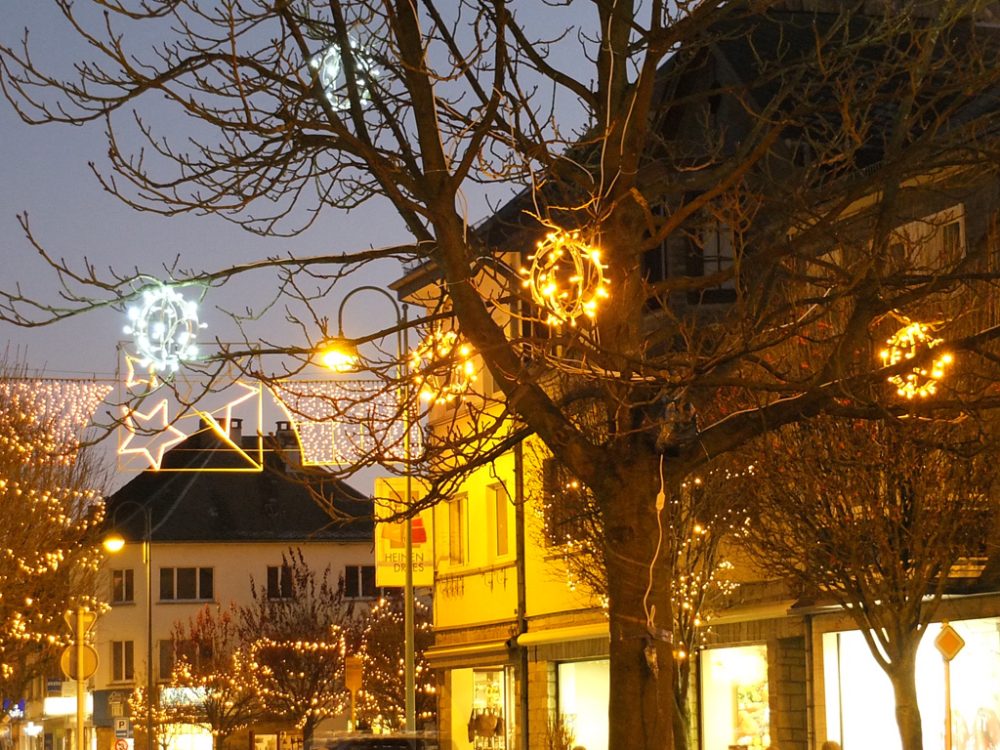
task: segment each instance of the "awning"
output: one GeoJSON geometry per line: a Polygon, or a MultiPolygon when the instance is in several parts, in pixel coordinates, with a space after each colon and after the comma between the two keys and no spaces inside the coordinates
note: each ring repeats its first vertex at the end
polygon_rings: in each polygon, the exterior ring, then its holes
{"type": "Polygon", "coordinates": [[[455,668],[505,664],[509,662],[511,654],[506,640],[492,640],[434,646],[425,650],[424,655],[432,668],[455,668]]]}
{"type": "Polygon", "coordinates": [[[517,639],[517,645],[524,647],[601,638],[609,640],[609,625],[606,621],[581,625],[539,629],[521,634],[517,639]]]}
{"type": "Polygon", "coordinates": [[[772,603],[734,607],[723,610],[721,614],[712,617],[708,624],[712,626],[734,623],[781,618],[796,614],[802,614],[798,612],[790,612],[791,608],[795,605],[797,600],[793,599],[787,599],[772,603]]]}

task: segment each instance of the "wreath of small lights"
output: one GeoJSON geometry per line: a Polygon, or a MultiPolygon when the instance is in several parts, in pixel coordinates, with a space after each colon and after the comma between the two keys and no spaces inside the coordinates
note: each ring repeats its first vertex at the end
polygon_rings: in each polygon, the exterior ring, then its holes
{"type": "Polygon", "coordinates": [[[139,365],[151,372],[176,373],[182,362],[195,359],[197,355],[196,339],[198,330],[207,326],[199,321],[197,302],[187,299],[173,287],[158,282],[142,290],[140,303],[127,309],[128,323],[123,330],[134,337],[135,352],[139,365]]]}
{"type": "MultiPolygon", "coordinates": [[[[333,110],[339,112],[348,110],[350,106],[350,97],[339,95],[337,91],[346,88],[346,76],[342,75],[344,71],[343,58],[338,43],[332,43],[323,50],[313,55],[309,61],[309,67],[318,74],[321,87],[329,104],[333,110]]],[[[378,75],[374,61],[366,55],[358,43],[352,38],[349,43],[358,73],[357,82],[358,94],[363,106],[371,102],[367,80],[378,75]]]]}
{"type": "Polygon", "coordinates": [[[535,302],[546,310],[546,324],[553,326],[569,325],[574,327],[581,316],[591,319],[595,317],[599,302],[609,296],[600,250],[582,238],[579,231],[560,231],[550,232],[537,244],[530,269],[522,267],[521,272],[525,277],[523,284],[530,292],[535,302]]]}
{"type": "Polygon", "coordinates": [[[409,364],[420,400],[437,404],[451,403],[469,391],[478,376],[472,356],[473,350],[469,344],[460,342],[457,332],[435,328],[411,354],[409,364]]]}
{"type": "MultiPolygon", "coordinates": [[[[883,366],[892,366],[904,361],[915,358],[921,352],[934,348],[943,343],[942,339],[932,336],[936,325],[916,322],[900,316],[902,327],[886,340],[886,347],[879,354],[883,366]]],[[[946,370],[955,360],[950,352],[940,352],[927,366],[918,365],[906,372],[890,376],[886,379],[897,388],[897,395],[910,399],[917,397],[926,397],[936,393],[938,384],[944,377],[946,370]]]]}

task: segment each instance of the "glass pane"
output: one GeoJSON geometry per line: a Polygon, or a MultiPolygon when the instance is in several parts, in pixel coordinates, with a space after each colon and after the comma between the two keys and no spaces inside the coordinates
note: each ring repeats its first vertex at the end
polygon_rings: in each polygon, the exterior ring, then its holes
{"type": "Polygon", "coordinates": [[[363,566],[361,570],[361,589],[363,597],[374,597],[376,589],[375,584],[375,566],[363,566]]]}
{"type": "Polygon", "coordinates": [[[203,600],[210,600],[214,598],[214,568],[199,568],[199,598],[203,600]]]}
{"type": "Polygon", "coordinates": [[[196,568],[178,568],[176,571],[176,598],[182,600],[189,600],[197,598],[196,582],[196,568]]]}
{"type": "Polygon", "coordinates": [[[174,588],[174,568],[160,568],[160,600],[171,600],[175,599],[174,588]]]}

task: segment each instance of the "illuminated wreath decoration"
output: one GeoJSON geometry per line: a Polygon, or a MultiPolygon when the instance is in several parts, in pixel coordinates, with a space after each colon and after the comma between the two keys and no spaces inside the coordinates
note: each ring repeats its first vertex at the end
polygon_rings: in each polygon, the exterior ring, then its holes
{"type": "Polygon", "coordinates": [[[127,313],[130,322],[123,330],[134,337],[135,353],[141,366],[148,369],[150,373],[161,372],[172,373],[178,370],[182,362],[194,359],[198,355],[195,340],[199,329],[207,327],[199,319],[197,302],[188,300],[173,287],[158,282],[142,290],[140,303],[128,308],[127,313]]]}
{"type": "MultiPolygon", "coordinates": [[[[346,80],[341,80],[344,67],[339,45],[334,43],[310,58],[309,67],[318,73],[319,80],[327,100],[334,111],[344,111],[350,108],[350,99],[346,96],[342,96],[336,91],[346,88],[346,80]]],[[[365,54],[358,43],[352,38],[349,43],[358,72],[357,83],[359,96],[363,105],[369,104],[371,98],[367,83],[368,77],[376,77],[378,73],[373,60],[365,54]]]]}
{"type": "MultiPolygon", "coordinates": [[[[932,349],[943,343],[942,339],[936,338],[932,335],[935,325],[911,321],[907,318],[900,316],[902,327],[886,340],[887,347],[880,352],[880,357],[884,366],[891,366],[913,358],[923,351],[932,349]]],[[[944,378],[946,369],[955,361],[951,353],[941,352],[938,356],[934,357],[928,366],[914,366],[910,371],[890,376],[887,380],[897,388],[897,394],[911,400],[916,397],[926,397],[936,393],[938,383],[944,378]]]]}
{"type": "Polygon", "coordinates": [[[437,328],[411,353],[409,366],[420,398],[425,401],[440,404],[449,403],[463,396],[477,379],[477,372],[472,358],[473,350],[467,343],[460,343],[458,334],[453,330],[442,330],[437,328]]]}
{"type": "Polygon", "coordinates": [[[600,300],[608,297],[607,283],[604,275],[605,267],[600,260],[600,250],[582,239],[579,232],[556,231],[547,234],[544,240],[538,242],[530,269],[521,268],[521,273],[526,277],[523,284],[530,292],[535,302],[547,311],[546,324],[556,326],[567,324],[574,327],[580,317],[594,318],[600,300]]]}

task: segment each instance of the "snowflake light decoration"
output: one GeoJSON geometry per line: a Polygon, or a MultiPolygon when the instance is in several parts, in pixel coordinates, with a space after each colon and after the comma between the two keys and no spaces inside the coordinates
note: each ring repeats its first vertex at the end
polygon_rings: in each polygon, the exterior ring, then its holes
{"type": "Polygon", "coordinates": [[[521,272],[525,277],[523,285],[529,289],[535,302],[547,311],[546,324],[554,326],[565,325],[575,326],[582,315],[593,320],[600,300],[609,297],[600,250],[582,239],[579,231],[566,232],[561,230],[548,233],[543,241],[538,242],[530,269],[522,268],[521,272]]]}
{"type": "MultiPolygon", "coordinates": [[[[944,340],[932,336],[935,325],[911,321],[904,316],[900,316],[902,327],[886,340],[887,347],[879,353],[883,366],[892,366],[915,357],[923,351],[938,347],[944,340]]],[[[941,352],[938,356],[934,357],[928,366],[916,365],[909,371],[888,377],[888,381],[897,388],[897,394],[911,400],[916,397],[926,397],[936,393],[938,384],[945,376],[945,371],[955,360],[950,352],[941,352]]]]}
{"type": "MultiPolygon", "coordinates": [[[[313,55],[309,61],[309,68],[317,72],[322,89],[329,104],[334,111],[344,111],[350,108],[349,97],[340,95],[338,91],[346,88],[346,74],[342,76],[344,72],[343,58],[338,43],[332,43],[323,50],[313,55]]],[[[357,89],[362,105],[367,105],[371,99],[367,82],[369,78],[377,77],[378,73],[373,60],[368,56],[353,37],[350,41],[350,46],[357,70],[357,89]]]]}
{"type": "Polygon", "coordinates": [[[158,282],[142,290],[140,303],[128,308],[127,313],[130,322],[123,330],[134,337],[135,352],[140,366],[154,372],[176,373],[182,362],[194,359],[198,355],[195,341],[198,330],[206,327],[199,319],[196,301],[188,300],[173,287],[158,282]]]}
{"type": "Polygon", "coordinates": [[[435,328],[411,354],[409,365],[420,400],[437,404],[450,403],[464,395],[472,386],[478,376],[472,356],[473,350],[468,343],[460,343],[457,331],[435,328]]]}

